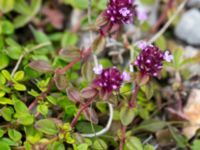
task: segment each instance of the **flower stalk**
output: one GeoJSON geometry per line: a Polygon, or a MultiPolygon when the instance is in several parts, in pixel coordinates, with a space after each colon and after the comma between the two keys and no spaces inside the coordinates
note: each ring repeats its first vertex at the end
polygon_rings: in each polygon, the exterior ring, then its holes
{"type": "Polygon", "coordinates": [[[70,126],[71,126],[72,129],[76,124],[78,120],[78,119],[83,111],[91,104],[94,99],[94,97],[90,99],[83,105],[82,105],[80,109],[72,121],[70,126]]]}

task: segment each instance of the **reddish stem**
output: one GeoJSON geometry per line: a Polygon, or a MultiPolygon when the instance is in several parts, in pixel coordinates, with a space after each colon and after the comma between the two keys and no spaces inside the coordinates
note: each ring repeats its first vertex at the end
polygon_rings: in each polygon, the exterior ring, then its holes
{"type": "Polygon", "coordinates": [[[136,84],[135,87],[134,91],[133,91],[131,99],[129,103],[129,108],[133,108],[136,107],[136,101],[138,92],[140,88],[138,84],[136,84]]]}
{"type": "Polygon", "coordinates": [[[73,120],[72,121],[70,126],[72,127],[70,128],[73,128],[78,120],[78,119],[83,111],[92,103],[93,99],[92,97],[91,99],[89,99],[86,103],[82,105],[80,109],[73,120]]]}
{"type": "Polygon", "coordinates": [[[125,141],[125,140],[126,126],[122,126],[121,131],[121,136],[120,141],[119,150],[123,150],[123,148],[125,141]]]}
{"type": "Polygon", "coordinates": [[[51,79],[48,85],[48,86],[47,90],[43,92],[37,97],[35,99],[29,106],[28,109],[31,110],[35,107],[38,101],[38,99],[44,99],[50,91],[54,83],[54,79],[51,79]]]}
{"type": "Polygon", "coordinates": [[[155,33],[163,22],[166,20],[168,11],[171,9],[173,4],[174,0],[168,0],[168,1],[165,7],[162,12],[162,13],[154,26],[152,27],[151,32],[151,33],[155,33]]]}
{"type": "Polygon", "coordinates": [[[80,55],[81,56],[76,58],[63,68],[61,69],[59,69],[55,70],[55,74],[63,74],[75,64],[80,61],[80,60],[85,58],[89,56],[91,52],[92,49],[90,48],[88,48],[86,49],[82,51],[81,51],[80,55]]]}
{"type": "Polygon", "coordinates": [[[54,72],[57,74],[63,74],[75,64],[81,60],[81,57],[78,57],[75,59],[66,66],[65,67],[61,69],[58,69],[54,72]]]}

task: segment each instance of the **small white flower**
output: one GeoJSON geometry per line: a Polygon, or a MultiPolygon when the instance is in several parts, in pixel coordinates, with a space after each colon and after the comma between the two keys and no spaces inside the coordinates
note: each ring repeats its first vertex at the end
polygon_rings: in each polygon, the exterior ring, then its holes
{"type": "Polygon", "coordinates": [[[99,75],[100,74],[101,74],[103,70],[103,66],[100,64],[96,66],[93,68],[94,73],[99,75]]]}
{"type": "Polygon", "coordinates": [[[164,56],[164,60],[168,62],[171,62],[173,59],[173,55],[171,55],[169,51],[165,51],[164,56]]]}
{"type": "Polygon", "coordinates": [[[129,73],[125,71],[123,71],[122,76],[123,80],[128,81],[130,81],[131,77],[129,73]]]}

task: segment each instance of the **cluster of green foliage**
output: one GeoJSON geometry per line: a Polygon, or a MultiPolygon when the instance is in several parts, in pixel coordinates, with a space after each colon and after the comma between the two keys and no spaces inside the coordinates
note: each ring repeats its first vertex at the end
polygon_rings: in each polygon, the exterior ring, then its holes
{"type": "MultiPolygon", "coordinates": [[[[108,109],[106,104],[101,101],[97,101],[94,105],[89,115],[81,115],[75,129],[71,129],[70,123],[78,111],[79,107],[74,100],[75,93],[88,86],[94,77],[92,70],[94,64],[90,61],[84,61],[76,63],[63,75],[55,75],[55,70],[64,67],[80,54],[78,44],[81,38],[81,33],[76,33],[67,28],[60,30],[55,29],[51,24],[47,24],[42,31],[35,26],[36,22],[42,22],[42,18],[40,10],[51,1],[33,0],[28,1],[24,0],[0,0],[0,121],[0,150],[20,149],[20,148],[28,150],[35,149],[62,150],[66,149],[85,150],[91,149],[98,150],[115,149],[118,147],[121,135],[120,126],[128,126],[126,133],[126,138],[124,146],[124,150],[154,150],[154,146],[143,142],[147,138],[149,134],[153,134],[164,128],[169,128],[173,140],[177,143],[178,147],[190,147],[194,150],[198,149],[200,144],[200,140],[195,140],[192,146],[184,136],[180,135],[178,130],[170,123],[152,115],[159,113],[155,111],[156,107],[156,97],[162,96],[159,94],[161,85],[155,80],[147,84],[142,86],[137,98],[138,107],[133,109],[128,108],[128,101],[131,95],[132,87],[130,83],[126,83],[120,90],[120,94],[116,93],[114,98],[109,101],[116,105],[114,112],[112,131],[109,132],[99,137],[89,138],[84,138],[78,133],[90,133],[101,130],[104,126],[105,121],[100,124],[92,124],[98,122],[98,118],[103,118],[108,117],[108,109]],[[56,79],[50,93],[47,93],[52,78],[56,79]],[[138,124],[132,124],[138,117],[141,122],[138,124]],[[33,107],[31,106],[36,99],[37,104],[33,107]],[[63,49],[58,53],[57,49],[63,49]],[[95,116],[95,110],[99,114],[95,116]]],[[[174,60],[172,64],[165,64],[165,67],[170,68],[170,74],[165,71],[162,72],[161,79],[167,79],[171,73],[172,78],[178,72],[187,79],[188,73],[185,68],[187,64],[196,62],[197,58],[183,59],[183,49],[178,49],[173,51],[174,60]]],[[[61,0],[58,4],[70,9],[78,9],[84,12],[88,7],[88,0],[61,0]]],[[[92,20],[94,21],[100,12],[105,9],[107,0],[98,0],[92,4],[92,20]]],[[[113,66],[112,61],[107,58],[100,58],[99,61],[105,68],[113,66]]],[[[166,48],[166,41],[164,36],[161,36],[155,43],[164,49],[166,48]]],[[[81,30],[86,30],[89,25],[86,14],[81,21],[81,30]]],[[[93,45],[97,51],[102,49],[102,45],[105,41],[100,40],[93,45]]],[[[143,31],[147,31],[151,25],[146,22],[139,25],[143,31]]],[[[129,50],[133,52],[134,56],[139,53],[133,44],[129,46],[129,50]]],[[[151,5],[155,0],[140,0],[145,4],[151,5]]],[[[174,83],[173,87],[179,88],[178,83],[174,83]]],[[[117,66],[122,69],[124,66],[117,66]]]]}

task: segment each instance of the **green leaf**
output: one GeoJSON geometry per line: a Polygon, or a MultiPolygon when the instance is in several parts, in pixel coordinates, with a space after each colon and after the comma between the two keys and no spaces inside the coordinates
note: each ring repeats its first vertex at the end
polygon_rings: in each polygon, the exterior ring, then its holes
{"type": "Polygon", "coordinates": [[[134,110],[129,108],[128,106],[125,106],[121,108],[120,113],[120,118],[123,125],[126,126],[132,122],[135,116],[135,114],[134,110]]]}
{"type": "Polygon", "coordinates": [[[191,150],[199,150],[200,146],[200,140],[198,139],[194,140],[194,141],[191,147],[191,150]]]}
{"type": "Polygon", "coordinates": [[[0,70],[6,68],[9,64],[9,59],[7,55],[0,53],[0,70]]]}
{"type": "Polygon", "coordinates": [[[144,146],[144,150],[155,150],[154,146],[148,144],[144,146]]]}
{"type": "Polygon", "coordinates": [[[0,97],[4,97],[6,93],[4,91],[0,91],[0,97]]]}
{"type": "Polygon", "coordinates": [[[25,150],[32,150],[31,145],[29,142],[25,141],[24,144],[25,150]]]}
{"type": "Polygon", "coordinates": [[[151,5],[155,4],[156,0],[139,0],[145,5],[151,5]]]}
{"type": "Polygon", "coordinates": [[[56,125],[53,120],[49,119],[43,119],[38,121],[37,120],[35,127],[36,125],[37,130],[46,134],[50,135],[54,135],[58,133],[58,129],[56,125]]]}
{"type": "MultiPolygon", "coordinates": [[[[0,142],[2,142],[8,145],[9,146],[18,146],[18,143],[14,141],[10,140],[12,139],[6,138],[0,138],[0,142]]],[[[1,144],[0,143],[0,145],[1,145],[1,144]]],[[[0,147],[0,149],[1,149],[1,148],[0,147]]]]}
{"type": "Polygon", "coordinates": [[[146,120],[144,121],[138,126],[132,130],[133,132],[138,131],[144,131],[155,132],[162,129],[167,126],[167,123],[165,121],[157,120],[149,119],[151,120],[146,120]]]}
{"type": "Polygon", "coordinates": [[[48,146],[48,150],[65,150],[65,147],[63,143],[58,141],[53,142],[51,145],[48,146]]]}
{"type": "Polygon", "coordinates": [[[37,106],[37,111],[43,115],[46,116],[48,113],[48,108],[46,104],[41,104],[37,106]]]}
{"type": "Polygon", "coordinates": [[[6,13],[12,10],[14,6],[15,0],[0,0],[0,11],[3,11],[1,12],[6,13]]]}
{"type": "Polygon", "coordinates": [[[94,150],[107,150],[108,146],[107,146],[106,142],[101,139],[96,139],[93,144],[92,147],[94,150]]]}
{"type": "Polygon", "coordinates": [[[180,135],[180,134],[176,128],[169,126],[169,130],[172,136],[176,142],[179,147],[184,148],[187,144],[187,139],[180,135]]]}
{"type": "Polygon", "coordinates": [[[20,15],[22,16],[17,16],[14,20],[14,24],[15,28],[19,28],[22,27],[31,20],[30,16],[20,15]]]}
{"type": "Polygon", "coordinates": [[[25,114],[17,117],[18,119],[17,120],[19,124],[25,125],[29,125],[33,124],[34,120],[34,117],[32,115],[28,114],[25,114]]]}
{"type": "MultiPolygon", "coordinates": [[[[35,29],[32,27],[31,26],[31,30],[38,44],[47,43],[47,42],[51,43],[48,36],[43,32],[35,29]]],[[[52,50],[54,48],[51,46],[47,46],[47,48],[52,50]]]]}
{"type": "Polygon", "coordinates": [[[130,136],[129,138],[128,136],[125,142],[125,148],[126,146],[128,150],[143,150],[142,144],[140,140],[136,137],[130,136]]]}
{"type": "Polygon", "coordinates": [[[14,113],[14,111],[12,107],[4,107],[0,110],[2,111],[0,112],[3,118],[7,121],[11,121],[12,117],[12,116],[14,113]]]}
{"type": "Polygon", "coordinates": [[[6,83],[6,79],[0,72],[0,85],[4,85],[6,83]]]}
{"type": "Polygon", "coordinates": [[[78,39],[78,38],[77,34],[76,34],[72,32],[65,31],[62,38],[61,42],[61,46],[64,48],[69,46],[73,46],[77,43],[78,39]]]}
{"type": "Polygon", "coordinates": [[[14,105],[15,110],[18,114],[22,115],[27,114],[29,114],[29,111],[27,107],[23,102],[19,100],[15,100],[14,105]]]}
{"type": "Polygon", "coordinates": [[[15,11],[24,15],[27,15],[31,13],[31,11],[28,4],[27,4],[25,0],[18,0],[17,4],[16,2],[14,8],[15,11]]]}
{"type": "Polygon", "coordinates": [[[178,69],[181,67],[182,60],[183,58],[182,59],[183,54],[183,50],[179,48],[180,49],[178,49],[173,52],[173,57],[174,57],[173,59],[173,63],[175,68],[178,69]]]}
{"type": "Polygon", "coordinates": [[[167,47],[167,45],[165,37],[162,35],[155,41],[155,43],[161,50],[165,50],[167,47]]]}
{"type": "Polygon", "coordinates": [[[27,141],[31,143],[31,144],[35,144],[36,143],[41,139],[42,135],[42,133],[38,131],[32,126],[27,126],[26,125],[25,130],[27,141]]]}
{"type": "MultiPolygon", "coordinates": [[[[91,124],[92,123],[86,122],[79,122],[76,124],[76,128],[78,132],[83,133],[93,133],[94,132],[92,127],[91,124]]],[[[101,126],[97,125],[94,124],[93,126],[95,131],[97,132],[101,130],[103,128],[101,126]]]]}
{"type": "Polygon", "coordinates": [[[0,128],[0,138],[4,135],[5,131],[4,130],[0,128]]]}
{"type": "Polygon", "coordinates": [[[22,51],[21,47],[17,46],[11,46],[7,48],[6,51],[8,55],[11,59],[18,60],[22,53],[22,51]]]}
{"type": "Polygon", "coordinates": [[[88,0],[64,0],[64,3],[69,4],[73,7],[75,8],[82,9],[86,9],[88,6],[88,0]]]}
{"type": "Polygon", "coordinates": [[[14,102],[10,99],[5,97],[0,97],[0,104],[4,105],[8,104],[12,105],[13,103],[14,102]]]}
{"type": "Polygon", "coordinates": [[[1,22],[1,25],[0,23],[2,30],[2,34],[8,35],[13,34],[14,30],[14,26],[13,25],[10,21],[4,20],[5,21],[1,22]]]}
{"type": "Polygon", "coordinates": [[[19,71],[15,73],[14,76],[14,80],[17,81],[21,81],[24,77],[24,72],[23,71],[19,71]]]}
{"type": "Polygon", "coordinates": [[[15,9],[17,12],[22,14],[22,15],[15,18],[14,21],[15,28],[19,28],[22,27],[30,21],[37,13],[40,9],[42,0],[31,1],[31,5],[29,7],[28,4],[27,5],[26,1],[22,0],[18,0],[17,4],[16,2],[15,5],[15,9]]]}
{"type": "Polygon", "coordinates": [[[85,143],[84,143],[82,144],[81,144],[77,146],[77,150],[88,150],[89,145],[85,143]]]}
{"type": "Polygon", "coordinates": [[[6,70],[2,70],[2,73],[4,77],[8,80],[11,80],[11,77],[10,73],[6,70]]]}
{"type": "Polygon", "coordinates": [[[22,136],[22,134],[18,131],[14,129],[8,129],[8,134],[10,138],[14,141],[16,141],[16,142],[21,140],[22,136]]]}
{"type": "Polygon", "coordinates": [[[5,142],[0,141],[0,149],[3,150],[11,150],[8,144],[4,143],[5,142]]]}
{"type": "Polygon", "coordinates": [[[26,86],[22,84],[18,83],[16,83],[13,85],[16,90],[19,91],[26,91],[26,86]]]}

